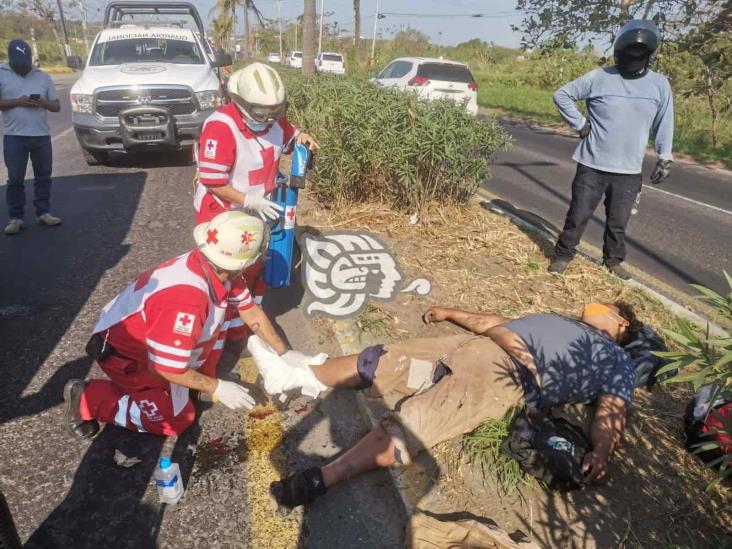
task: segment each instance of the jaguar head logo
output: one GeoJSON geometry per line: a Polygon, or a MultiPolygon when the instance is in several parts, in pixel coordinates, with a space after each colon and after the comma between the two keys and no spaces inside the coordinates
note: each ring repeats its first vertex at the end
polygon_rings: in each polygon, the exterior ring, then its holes
{"type": "MultiPolygon", "coordinates": [[[[313,300],[305,307],[308,315],[321,313],[338,319],[357,315],[369,300],[391,300],[404,277],[394,256],[376,236],[366,233],[339,232],[320,235],[305,234],[300,241],[303,255],[303,283],[313,300]]],[[[414,291],[425,296],[432,288],[428,280],[416,279],[405,291],[414,291]]]]}

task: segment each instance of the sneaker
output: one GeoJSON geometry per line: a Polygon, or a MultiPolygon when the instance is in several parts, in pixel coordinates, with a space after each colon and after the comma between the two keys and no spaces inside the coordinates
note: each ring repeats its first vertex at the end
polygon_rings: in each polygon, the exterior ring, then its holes
{"type": "Polygon", "coordinates": [[[632,275],[625,269],[619,264],[604,264],[604,267],[613,274],[622,280],[628,280],[632,279],[632,275]]]}
{"type": "Polygon", "coordinates": [[[80,413],[80,403],[81,397],[86,386],[86,382],[79,379],[71,379],[66,384],[64,388],[63,395],[65,403],[65,423],[68,431],[75,437],[82,439],[90,439],[95,437],[101,429],[97,420],[82,420],[80,413]]]}
{"type": "Polygon", "coordinates": [[[551,262],[548,268],[548,273],[559,274],[563,274],[565,271],[571,260],[572,259],[560,258],[554,257],[551,262]]]}
{"type": "Polygon", "coordinates": [[[24,227],[24,221],[18,218],[14,218],[9,221],[4,230],[6,235],[13,235],[19,233],[24,227]]]}
{"type": "Polygon", "coordinates": [[[320,468],[315,467],[294,474],[274,482],[270,486],[270,494],[272,498],[276,503],[278,507],[278,514],[285,517],[293,508],[310,503],[328,491],[323,480],[322,473],[320,468]]]}
{"type": "Polygon", "coordinates": [[[55,226],[59,225],[63,222],[60,218],[56,217],[49,213],[45,213],[38,217],[38,222],[43,225],[50,226],[55,226]]]}

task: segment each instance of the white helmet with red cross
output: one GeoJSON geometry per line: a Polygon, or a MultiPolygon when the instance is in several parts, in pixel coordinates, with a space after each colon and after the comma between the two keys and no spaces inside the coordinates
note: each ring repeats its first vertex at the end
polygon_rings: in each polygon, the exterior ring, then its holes
{"type": "Polygon", "coordinates": [[[266,64],[255,62],[233,73],[227,82],[227,90],[232,100],[244,113],[248,117],[259,123],[271,124],[279,120],[286,114],[287,106],[286,96],[284,83],[277,72],[266,64]]]}
{"type": "Polygon", "coordinates": [[[269,240],[269,228],[262,220],[240,211],[229,211],[218,215],[209,222],[197,225],[194,230],[194,238],[198,248],[211,263],[223,270],[236,272],[245,269],[255,263],[267,249],[269,240]]]}

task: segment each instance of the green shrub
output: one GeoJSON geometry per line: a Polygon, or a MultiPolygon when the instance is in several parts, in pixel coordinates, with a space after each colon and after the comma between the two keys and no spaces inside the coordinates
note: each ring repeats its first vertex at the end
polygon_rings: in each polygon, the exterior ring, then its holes
{"type": "Polygon", "coordinates": [[[281,70],[287,84],[291,120],[317,137],[321,145],[311,179],[312,187],[320,199],[326,202],[380,200],[393,204],[397,208],[418,211],[429,200],[464,201],[474,193],[480,183],[490,176],[488,165],[495,151],[507,145],[508,137],[493,119],[479,120],[469,115],[458,105],[444,101],[428,102],[418,101],[414,95],[377,87],[362,79],[331,75],[303,78],[297,71],[281,70]]]}

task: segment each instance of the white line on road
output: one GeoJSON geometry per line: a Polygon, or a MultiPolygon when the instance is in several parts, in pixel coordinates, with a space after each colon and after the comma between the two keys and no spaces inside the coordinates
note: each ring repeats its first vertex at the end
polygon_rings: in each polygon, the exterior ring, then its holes
{"type": "Polygon", "coordinates": [[[694,204],[700,206],[708,208],[728,215],[732,215],[732,211],[727,210],[719,207],[702,202],[677,194],[654,187],[646,185],[644,185],[643,190],[647,189],[674,197],[694,204]]]}
{"type": "Polygon", "coordinates": [[[57,134],[52,137],[51,141],[54,142],[57,140],[62,138],[69,134],[73,131],[73,126],[70,127],[57,134]]]}

